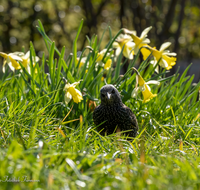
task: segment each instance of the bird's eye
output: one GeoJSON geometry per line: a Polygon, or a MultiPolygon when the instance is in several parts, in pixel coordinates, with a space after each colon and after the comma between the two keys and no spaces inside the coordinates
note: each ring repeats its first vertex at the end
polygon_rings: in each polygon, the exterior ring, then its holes
{"type": "Polygon", "coordinates": [[[101,94],[101,95],[104,99],[105,95],[105,94],[101,94]]]}
{"type": "Polygon", "coordinates": [[[112,91],[112,94],[116,93],[115,92],[114,88],[112,91]]]}

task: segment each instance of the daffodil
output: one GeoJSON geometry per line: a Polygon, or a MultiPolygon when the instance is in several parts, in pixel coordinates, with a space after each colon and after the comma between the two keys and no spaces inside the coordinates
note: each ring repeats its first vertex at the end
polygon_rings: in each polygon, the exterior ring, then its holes
{"type": "Polygon", "coordinates": [[[66,106],[70,101],[72,98],[75,103],[77,103],[81,102],[82,99],[83,101],[82,93],[78,90],[75,88],[80,82],[81,81],[77,82],[72,83],[74,84],[67,83],[64,88],[65,94],[64,98],[66,106]]]}
{"type": "Polygon", "coordinates": [[[80,68],[86,63],[87,57],[82,57],[81,60],[79,59],[81,58],[77,57],[77,63],[80,61],[79,68],[80,68]]]}
{"type": "Polygon", "coordinates": [[[137,36],[136,31],[130,31],[126,29],[124,29],[124,33],[125,33],[131,36],[135,44],[134,50],[134,54],[136,55],[141,47],[142,47],[150,43],[150,41],[147,37],[146,39],[148,33],[151,29],[152,28],[151,26],[147,28],[141,33],[140,37],[137,36]]]}
{"type": "MultiPolygon", "coordinates": [[[[20,61],[21,63],[29,73],[30,75],[30,51],[29,51],[25,54],[22,52],[16,52],[7,54],[2,52],[0,52],[0,55],[5,59],[3,64],[3,68],[2,69],[5,74],[5,68],[6,62],[10,68],[13,72],[16,70],[22,69],[21,68],[21,67],[19,63],[20,61]]],[[[33,62],[33,66],[35,66],[35,63],[39,61],[39,59],[36,55],[35,57],[32,57],[33,62]]]]}
{"type": "MultiPolygon", "coordinates": [[[[176,63],[176,57],[175,59],[176,53],[170,53],[169,50],[165,50],[172,44],[169,42],[167,42],[162,44],[159,50],[155,49],[157,48],[152,48],[149,46],[147,46],[147,49],[143,48],[142,50],[144,58],[144,59],[148,57],[151,53],[152,52],[153,57],[154,55],[154,61],[153,59],[150,63],[154,65],[152,66],[155,66],[159,60],[159,65],[164,68],[168,70],[172,68],[176,63]],[[145,57],[144,55],[145,53],[145,57]]],[[[155,71],[158,73],[158,67],[156,67],[155,71]]]]}
{"type": "Polygon", "coordinates": [[[105,65],[104,62],[103,64],[103,58],[107,50],[108,49],[103,49],[102,51],[98,53],[96,61],[97,63],[95,66],[97,70],[98,65],[99,66],[104,67],[105,70],[109,70],[112,64],[112,59],[109,58],[109,56],[110,58],[110,53],[107,53],[106,55],[108,58],[106,59],[105,58],[104,60],[107,60],[106,61],[105,65]]]}
{"type": "Polygon", "coordinates": [[[156,65],[157,61],[159,61],[160,59],[159,65],[164,68],[168,70],[172,68],[176,63],[176,58],[173,56],[176,56],[176,53],[170,53],[169,50],[165,50],[172,44],[169,42],[165,42],[167,43],[162,44],[159,50],[159,51],[155,49],[151,49],[153,50],[152,54],[154,57],[155,58],[154,61],[150,62],[154,65],[156,65]],[[173,57],[168,57],[171,56],[173,57]]]}
{"type": "Polygon", "coordinates": [[[116,50],[115,56],[119,56],[123,48],[123,54],[126,58],[131,59],[133,59],[134,55],[134,52],[135,44],[132,40],[131,36],[130,36],[126,34],[120,34],[113,44],[113,48],[117,49],[116,50]]]}
{"type": "MultiPolygon", "coordinates": [[[[102,60],[107,50],[108,49],[104,49],[98,53],[97,56],[96,62],[98,63],[103,61],[102,60]]],[[[108,56],[111,54],[107,53],[107,57],[108,56]]]]}
{"type": "Polygon", "coordinates": [[[5,67],[6,63],[9,65],[10,69],[14,72],[16,70],[21,69],[21,67],[19,63],[16,61],[22,61],[22,59],[18,56],[14,54],[16,53],[11,53],[7,54],[2,52],[0,52],[0,57],[1,55],[4,59],[2,70],[4,74],[5,72],[5,67]]]}
{"type": "Polygon", "coordinates": [[[154,84],[159,85],[160,83],[160,82],[153,80],[146,82],[144,80],[138,72],[136,80],[137,82],[138,85],[139,83],[139,87],[137,87],[132,91],[131,96],[132,97],[136,97],[138,93],[139,90],[141,90],[143,95],[143,103],[145,103],[149,101],[153,98],[157,96],[157,94],[152,94],[151,90],[149,86],[149,84],[154,84]]]}
{"type": "Polygon", "coordinates": [[[112,60],[110,59],[108,59],[105,64],[104,67],[105,70],[109,70],[112,64],[112,60]]]}
{"type": "MultiPolygon", "coordinates": [[[[21,61],[22,64],[28,72],[30,74],[31,73],[30,68],[30,51],[29,51],[25,54],[21,55],[22,63],[21,61]]],[[[40,61],[39,60],[39,57],[35,56],[36,57],[32,56],[33,66],[35,66],[36,62],[40,61]]]]}

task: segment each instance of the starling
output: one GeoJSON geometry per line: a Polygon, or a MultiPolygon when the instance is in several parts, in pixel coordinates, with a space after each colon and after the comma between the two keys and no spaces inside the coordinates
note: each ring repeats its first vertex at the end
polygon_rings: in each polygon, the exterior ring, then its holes
{"type": "Polygon", "coordinates": [[[93,115],[93,119],[94,123],[97,127],[97,129],[100,133],[101,135],[105,135],[105,134],[109,135],[115,132],[121,132],[125,131],[124,134],[129,137],[135,137],[137,134],[138,129],[138,125],[136,117],[133,113],[130,108],[123,104],[120,95],[118,91],[114,86],[109,84],[102,87],[100,91],[101,100],[101,104],[94,109],[93,115]]]}

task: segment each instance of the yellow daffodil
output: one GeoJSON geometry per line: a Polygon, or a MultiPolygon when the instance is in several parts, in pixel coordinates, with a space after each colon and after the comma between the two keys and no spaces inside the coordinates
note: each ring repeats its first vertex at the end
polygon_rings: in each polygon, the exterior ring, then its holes
{"type": "Polygon", "coordinates": [[[124,29],[124,33],[125,33],[131,36],[135,44],[134,50],[134,54],[136,55],[141,47],[142,47],[148,44],[149,42],[150,44],[150,40],[147,38],[146,38],[148,33],[151,29],[153,27],[150,27],[146,28],[141,34],[139,38],[136,34],[136,31],[130,31],[126,29],[124,29]]]}
{"type": "Polygon", "coordinates": [[[64,88],[65,94],[64,98],[66,106],[70,101],[72,98],[75,103],[77,103],[81,102],[82,99],[83,101],[82,93],[78,90],[75,88],[80,82],[81,81],[77,82],[72,83],[74,84],[67,83],[64,88]]]}
{"type": "MultiPolygon", "coordinates": [[[[21,63],[29,73],[30,75],[30,51],[29,51],[25,54],[22,52],[16,52],[7,54],[0,52],[0,55],[5,58],[3,65],[3,72],[5,72],[5,67],[6,63],[9,65],[10,69],[14,72],[16,70],[22,69],[21,68],[21,67],[19,63],[20,61],[21,63]]],[[[39,61],[39,59],[36,55],[35,57],[32,57],[33,63],[34,61],[33,65],[34,67],[35,63],[39,61]]]]}
{"type": "MultiPolygon", "coordinates": [[[[154,55],[154,60],[153,60],[149,63],[153,64],[154,67],[160,59],[159,65],[164,68],[168,70],[172,68],[176,63],[176,57],[175,59],[176,53],[170,53],[169,50],[165,50],[172,44],[169,42],[167,42],[162,44],[159,50],[158,50],[154,48],[149,47],[151,46],[147,46],[147,49],[143,48],[142,50],[144,58],[144,59],[148,57],[151,53],[152,52],[153,57],[154,55]]],[[[158,67],[156,67],[155,71],[158,73],[158,67]]]]}
{"type": "Polygon", "coordinates": [[[133,59],[135,44],[132,40],[131,36],[130,36],[126,34],[120,34],[116,40],[113,44],[113,48],[117,49],[116,50],[115,56],[119,56],[122,50],[123,47],[123,54],[126,58],[131,59],[133,59]]]}
{"type": "Polygon", "coordinates": [[[146,82],[144,80],[140,75],[138,72],[136,80],[137,84],[139,84],[139,87],[137,87],[132,91],[131,96],[132,97],[136,97],[138,93],[139,90],[141,90],[143,95],[143,103],[145,103],[149,101],[153,98],[157,96],[157,94],[152,94],[151,91],[150,87],[147,85],[152,84],[154,84],[159,85],[160,83],[160,82],[153,80],[146,82]]]}

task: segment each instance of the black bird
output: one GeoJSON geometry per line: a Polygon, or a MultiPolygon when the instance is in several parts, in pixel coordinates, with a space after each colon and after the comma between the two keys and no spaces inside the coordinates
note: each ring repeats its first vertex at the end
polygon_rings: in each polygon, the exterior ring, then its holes
{"type": "Polygon", "coordinates": [[[102,87],[100,91],[101,100],[101,104],[95,108],[95,109],[93,113],[93,120],[95,125],[98,126],[97,129],[100,133],[102,135],[107,135],[111,134],[115,132],[119,132],[128,131],[123,133],[129,137],[135,137],[137,134],[138,129],[138,125],[136,117],[133,113],[130,108],[123,104],[120,95],[118,91],[114,86],[109,84],[102,87]]]}

